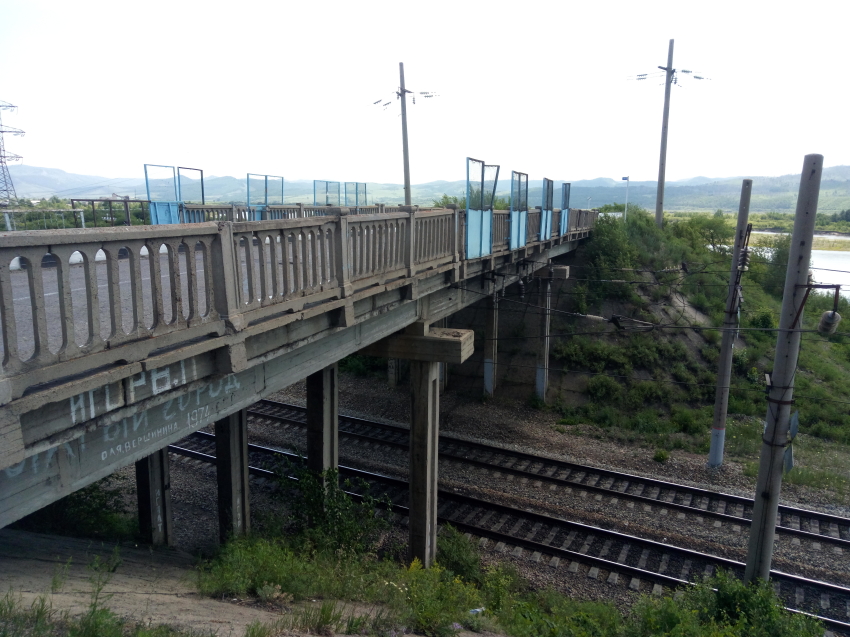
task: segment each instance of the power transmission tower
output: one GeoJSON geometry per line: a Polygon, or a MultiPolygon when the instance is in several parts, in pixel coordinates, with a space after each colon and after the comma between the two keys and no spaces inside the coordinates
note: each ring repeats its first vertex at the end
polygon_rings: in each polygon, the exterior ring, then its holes
{"type": "Polygon", "coordinates": [[[15,110],[17,107],[6,102],[0,101],[0,205],[7,206],[17,198],[7,164],[10,161],[18,161],[23,158],[18,155],[5,152],[4,138],[4,134],[9,134],[19,136],[23,135],[25,131],[3,125],[1,116],[3,110],[15,110]]]}
{"type": "Polygon", "coordinates": [[[667,65],[658,67],[661,72],[639,74],[635,77],[628,79],[643,80],[661,75],[665,75],[665,96],[663,113],[658,182],[656,204],[656,224],[661,227],[663,220],[664,193],[666,180],[666,161],[671,89],[673,85],[681,87],[678,73],[680,72],[696,80],[710,79],[686,69],[679,71],[673,67],[673,59],[674,41],[672,38],[669,42],[667,65]]]}
{"type": "MultiPolygon", "coordinates": [[[[403,149],[404,181],[404,191],[405,205],[411,205],[412,198],[411,191],[407,126],[407,94],[411,94],[413,104],[416,103],[415,91],[406,90],[403,63],[399,63],[400,81],[399,89],[393,93],[401,102],[402,133],[403,149]]],[[[380,105],[385,110],[391,103],[391,97],[387,102],[383,98],[373,102],[373,105],[380,105]]],[[[439,96],[435,92],[427,91],[417,93],[426,99],[439,96]]]]}

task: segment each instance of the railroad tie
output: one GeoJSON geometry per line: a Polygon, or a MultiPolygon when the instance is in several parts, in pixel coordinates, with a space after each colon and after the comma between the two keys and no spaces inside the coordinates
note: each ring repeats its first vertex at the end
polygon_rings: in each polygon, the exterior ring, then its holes
{"type": "Polygon", "coordinates": [[[574,540],[577,534],[577,531],[570,531],[567,536],[567,537],[562,544],[561,549],[568,549],[574,540]]]}
{"type": "Polygon", "coordinates": [[[619,574],[613,571],[611,571],[607,579],[607,583],[612,584],[618,584],[619,574]]]}
{"type": "Polygon", "coordinates": [[[576,561],[572,561],[568,568],[568,571],[572,573],[577,573],[579,567],[579,563],[576,561]]]}
{"type": "Polygon", "coordinates": [[[509,517],[507,514],[503,514],[500,518],[498,522],[493,528],[492,530],[496,532],[500,532],[501,529],[504,524],[508,521],[509,517]]]}
{"type": "Polygon", "coordinates": [[[557,568],[560,562],[560,558],[558,557],[552,557],[549,563],[549,566],[553,568],[557,568]]]}
{"type": "Polygon", "coordinates": [[[710,498],[707,496],[702,496],[699,503],[698,508],[702,510],[708,510],[708,509],[710,502],[710,498]]]}
{"type": "Polygon", "coordinates": [[[656,596],[659,596],[663,594],[663,588],[659,583],[658,585],[657,583],[653,585],[652,594],[656,596]]]}
{"type": "Polygon", "coordinates": [[[795,588],[795,603],[798,608],[802,607],[805,599],[805,596],[803,588],[799,586],[795,588]]]}
{"type": "Polygon", "coordinates": [[[484,537],[483,537],[479,539],[479,543],[478,544],[480,549],[486,549],[489,543],[489,539],[484,537]]]}
{"type": "Polygon", "coordinates": [[[597,474],[593,474],[595,475],[590,476],[586,484],[589,486],[593,487],[598,486],[599,483],[601,479],[601,476],[597,474]]]}
{"type": "Polygon", "coordinates": [[[599,568],[594,566],[590,568],[587,574],[587,577],[591,579],[597,579],[599,572],[599,568]]]}
{"type": "Polygon", "coordinates": [[[533,552],[530,558],[530,560],[536,563],[539,563],[541,557],[541,553],[538,551],[534,551],[536,552],[533,552]]]}
{"type": "Polygon", "coordinates": [[[658,569],[658,573],[661,574],[665,572],[667,568],[669,561],[669,555],[665,553],[662,556],[660,564],[658,569]]]}
{"type": "Polygon", "coordinates": [[[554,525],[547,536],[543,542],[545,545],[550,545],[553,540],[558,533],[560,529],[554,525]]]}
{"type": "Polygon", "coordinates": [[[635,489],[632,494],[632,495],[636,496],[640,496],[642,495],[646,485],[642,483],[639,483],[635,488],[635,489]]]}
{"type": "Polygon", "coordinates": [[[494,514],[494,511],[490,510],[485,513],[479,521],[479,525],[480,527],[484,527],[489,520],[494,514]]]}
{"type": "Polygon", "coordinates": [[[850,601],[849,599],[846,603],[846,613],[849,618],[850,616],[850,601]]]}
{"type": "Polygon", "coordinates": [[[707,577],[711,577],[714,573],[714,565],[708,564],[707,564],[704,569],[704,576],[707,577]]]}
{"type": "Polygon", "coordinates": [[[791,515],[790,518],[789,523],[789,527],[795,530],[800,530],[800,519],[798,515],[791,515]]]}
{"type": "Polygon", "coordinates": [[[466,515],[462,521],[463,524],[469,524],[474,517],[478,514],[479,511],[480,510],[472,506],[470,512],[466,515]]]}
{"type": "Polygon", "coordinates": [[[595,539],[593,535],[588,535],[585,539],[584,545],[580,548],[578,552],[582,554],[587,554],[594,540],[595,539]]]}
{"type": "Polygon", "coordinates": [[[652,486],[649,491],[650,492],[646,496],[652,499],[657,499],[658,496],[661,490],[658,486],[652,486]]]}
{"type": "Polygon", "coordinates": [[[628,488],[630,484],[628,480],[624,480],[618,485],[617,490],[621,492],[621,493],[625,493],[628,488]]]}
{"type": "Polygon", "coordinates": [[[688,579],[692,563],[689,559],[684,560],[680,574],[680,579],[686,580],[688,579]]]}
{"type": "Polygon", "coordinates": [[[819,520],[815,518],[813,518],[809,520],[810,532],[820,535],[819,520]]]}
{"type": "Polygon", "coordinates": [[[443,500],[439,507],[437,512],[439,517],[446,517],[445,514],[453,505],[452,501],[447,500],[443,500]]]}
{"type": "Polygon", "coordinates": [[[637,567],[640,569],[645,569],[650,552],[649,549],[644,549],[641,554],[638,563],[637,567]]]}
{"type": "Polygon", "coordinates": [[[663,494],[660,500],[667,503],[671,503],[675,500],[676,493],[674,490],[670,490],[663,494]]]}
{"type": "Polygon", "coordinates": [[[626,562],[630,548],[630,544],[624,544],[616,561],[619,563],[624,564],[626,562]]]}
{"type": "Polygon", "coordinates": [[[828,593],[822,593],[820,599],[820,607],[824,610],[830,609],[830,597],[828,593]]]}
{"type": "Polygon", "coordinates": [[[519,546],[516,546],[511,554],[516,557],[521,557],[523,553],[523,548],[519,546]]]}
{"type": "Polygon", "coordinates": [[[599,555],[599,557],[606,557],[608,554],[611,546],[613,542],[611,539],[605,541],[599,555]]]}
{"type": "Polygon", "coordinates": [[[630,582],[628,587],[632,590],[637,591],[640,589],[641,580],[637,577],[633,577],[630,582]]]}
{"type": "Polygon", "coordinates": [[[521,518],[516,521],[514,525],[509,532],[508,535],[516,537],[518,532],[526,522],[526,519],[521,518]]]}
{"type": "Polygon", "coordinates": [[[536,536],[542,526],[542,522],[536,522],[533,526],[531,531],[527,534],[525,539],[530,541],[536,536]]]}
{"type": "Polygon", "coordinates": [[[693,494],[689,493],[687,493],[683,495],[682,500],[682,504],[686,506],[690,506],[693,498],[693,494]]]}
{"type": "Polygon", "coordinates": [[[718,513],[725,514],[727,505],[727,501],[721,500],[717,503],[716,508],[716,512],[718,513]]]}
{"type": "Polygon", "coordinates": [[[495,550],[499,552],[504,552],[506,548],[506,547],[505,543],[500,541],[496,545],[494,550],[495,550]]]}
{"type": "Polygon", "coordinates": [[[830,525],[829,535],[833,538],[840,538],[839,528],[837,523],[832,522],[830,525]]]}
{"type": "Polygon", "coordinates": [[[552,477],[554,473],[558,470],[558,467],[554,465],[547,467],[545,471],[543,471],[540,475],[544,476],[545,477],[552,477]]]}

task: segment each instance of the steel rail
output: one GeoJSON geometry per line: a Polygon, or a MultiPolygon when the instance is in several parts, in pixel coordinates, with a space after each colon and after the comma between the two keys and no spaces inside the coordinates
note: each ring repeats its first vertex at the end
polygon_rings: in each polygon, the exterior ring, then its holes
{"type": "MultiPolygon", "coordinates": [[[[653,548],[658,551],[667,551],[730,569],[742,570],[745,566],[742,562],[693,550],[641,538],[623,533],[512,507],[482,499],[446,491],[438,490],[438,498],[495,511],[503,514],[564,528],[576,529],[594,536],[608,536],[621,542],[653,548]]],[[[438,522],[450,524],[461,531],[553,556],[593,565],[599,568],[673,586],[692,585],[690,581],[672,576],[540,542],[456,520],[443,516],[438,516],[438,522]]],[[[828,591],[850,597],[850,588],[831,583],[778,571],[771,569],[771,579],[828,591]]],[[[341,475],[350,475],[387,484],[399,488],[408,489],[408,481],[341,465],[338,468],[341,475]]],[[[217,465],[216,456],[172,444],[168,449],[176,454],[217,465]]],[[[785,608],[789,611],[813,617],[833,628],[850,634],[850,623],[792,608],[785,608]]],[[[248,444],[248,451],[270,456],[281,456],[291,459],[304,459],[299,454],[260,445],[248,444]]],[[[263,477],[274,477],[278,475],[273,471],[249,465],[249,473],[263,477]]],[[[187,436],[208,443],[215,442],[214,434],[199,431],[187,436]]],[[[392,509],[399,513],[408,511],[407,507],[393,504],[392,509]]],[[[351,496],[361,498],[360,494],[348,492],[351,496]]]]}
{"type": "MultiPolygon", "coordinates": [[[[529,462],[528,466],[534,463],[550,463],[572,471],[599,475],[598,482],[606,478],[617,480],[639,483],[660,489],[672,490],[698,497],[704,497],[752,508],[754,500],[744,497],[666,481],[546,457],[447,436],[440,434],[441,441],[468,447],[489,453],[515,457],[529,462]]],[[[662,506],[674,510],[716,519],[734,524],[752,524],[750,518],[704,509],[688,504],[669,502],[645,495],[632,494],[606,487],[555,477],[475,459],[441,450],[439,456],[460,461],[470,465],[546,482],[624,498],[651,505],[662,506]]],[[[784,534],[846,547],[850,550],[850,539],[844,539],[778,524],[776,529],[784,534]]],[[[850,519],[814,511],[781,505],[780,512],[787,516],[810,518],[850,527],[850,519]]],[[[406,428],[354,417],[340,415],[339,420],[401,434],[410,432],[406,428]]],[[[409,444],[348,431],[340,430],[340,435],[379,442],[384,445],[407,449],[409,444]]],[[[306,423],[300,420],[249,408],[249,415],[285,421],[305,427],[306,423]]],[[[262,399],[258,404],[267,404],[305,414],[307,408],[262,399]]]]}

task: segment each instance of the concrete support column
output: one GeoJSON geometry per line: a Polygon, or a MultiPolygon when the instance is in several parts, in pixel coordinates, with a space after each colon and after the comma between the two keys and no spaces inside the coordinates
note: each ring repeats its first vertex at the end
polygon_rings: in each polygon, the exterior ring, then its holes
{"type": "Polygon", "coordinates": [[[388,385],[391,387],[398,387],[401,383],[401,374],[402,370],[401,359],[396,359],[390,358],[387,363],[388,377],[388,385]]]}
{"type": "Polygon", "coordinates": [[[412,416],[410,436],[410,468],[409,472],[410,490],[409,529],[411,559],[418,557],[424,567],[429,567],[435,558],[436,550],[439,414],[439,363],[428,361],[411,361],[412,416]]]}
{"type": "Polygon", "coordinates": [[[546,401],[546,394],[548,389],[549,375],[550,318],[551,300],[551,282],[547,279],[540,279],[539,306],[539,332],[536,368],[535,391],[537,398],[544,402],[546,401]]]}
{"type": "Polygon", "coordinates": [[[338,368],[336,363],[306,377],[307,407],[307,464],[312,471],[319,473],[338,466],[338,368]]]}
{"type": "Polygon", "coordinates": [[[215,422],[217,470],[219,528],[220,541],[223,543],[230,538],[247,534],[250,530],[250,511],[247,426],[247,410],[243,410],[215,422]]]}
{"type": "Polygon", "coordinates": [[[170,486],[169,458],[167,448],[163,448],[140,460],[135,463],[140,531],[143,541],[151,544],[172,546],[174,542],[170,486]]]}
{"type": "Polygon", "coordinates": [[[493,397],[495,392],[497,381],[498,309],[498,299],[495,294],[485,299],[485,332],[483,350],[484,392],[485,396],[493,397]]]}

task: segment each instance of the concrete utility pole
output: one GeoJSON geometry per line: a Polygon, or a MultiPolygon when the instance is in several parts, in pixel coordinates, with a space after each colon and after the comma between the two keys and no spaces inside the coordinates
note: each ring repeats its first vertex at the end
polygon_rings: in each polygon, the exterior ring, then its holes
{"type": "Polygon", "coordinates": [[[666,71],[665,94],[663,117],[658,181],[656,207],[656,224],[661,228],[663,221],[663,212],[665,181],[667,144],[670,100],[672,83],[675,72],[673,65],[673,59],[674,41],[672,38],[669,43],[667,67],[657,67],[666,71]]]}
{"type": "Polygon", "coordinates": [[[740,279],[739,261],[747,230],[749,207],[753,180],[743,179],[733,251],[728,293],[720,353],[715,402],[708,467],[719,467],[723,461],[726,421],[732,362],[732,354],[738,320],[737,312],[740,301],[737,285],[740,279]]]}
{"type": "Polygon", "coordinates": [[[774,543],[785,450],[787,445],[795,374],[801,340],[802,304],[806,294],[814,228],[823,164],[823,155],[813,154],[805,156],[801,179],[786,275],[775,356],[774,369],[768,396],[768,405],[749,542],[749,547],[744,579],[749,582],[757,578],[769,580],[774,543]]]}
{"type": "Polygon", "coordinates": [[[412,205],[411,200],[411,188],[409,164],[408,138],[407,127],[406,104],[406,97],[407,91],[405,87],[404,72],[403,63],[400,63],[400,89],[399,94],[401,101],[401,114],[402,122],[403,144],[404,178],[404,189],[405,205],[412,205]]]}

